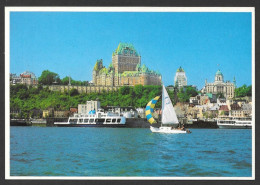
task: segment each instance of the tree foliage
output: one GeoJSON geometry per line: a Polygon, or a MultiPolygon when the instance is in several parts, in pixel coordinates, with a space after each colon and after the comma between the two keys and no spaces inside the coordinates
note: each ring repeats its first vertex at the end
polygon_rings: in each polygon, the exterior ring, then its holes
{"type": "Polygon", "coordinates": [[[239,97],[252,96],[252,85],[250,85],[248,86],[244,85],[240,87],[235,89],[235,97],[239,97]]]}
{"type": "Polygon", "coordinates": [[[198,94],[197,90],[194,87],[188,86],[184,88],[182,88],[180,89],[177,94],[178,98],[179,101],[182,102],[189,102],[190,97],[196,97],[194,96],[198,95],[198,94]]]}
{"type": "MultiPolygon", "coordinates": [[[[69,110],[70,107],[76,107],[80,104],[85,104],[86,101],[95,100],[99,99],[102,107],[109,106],[122,106],[120,107],[132,106],[137,108],[140,107],[145,107],[150,100],[157,96],[161,95],[161,86],[140,86],[140,85],[132,87],[128,86],[119,88],[119,91],[114,91],[98,93],[90,93],[88,94],[84,93],[80,94],[76,89],[72,89],[68,92],[61,93],[61,92],[50,91],[48,88],[44,88],[40,85],[37,87],[27,87],[24,85],[17,84],[10,87],[10,109],[21,109],[20,117],[25,118],[32,116],[33,115],[29,113],[33,110],[45,110],[49,108],[54,108],[54,110],[69,110]]],[[[161,107],[161,100],[160,98],[155,107],[161,107]]],[[[172,94],[169,92],[170,98],[172,94]]]]}
{"type": "Polygon", "coordinates": [[[48,70],[44,70],[41,75],[38,79],[39,80],[39,84],[46,85],[55,85],[53,84],[60,85],[68,85],[69,83],[69,77],[71,85],[82,85],[86,86],[90,83],[87,81],[78,81],[71,78],[68,76],[67,76],[62,79],[60,79],[59,75],[56,73],[52,72],[48,70]]]}
{"type": "Polygon", "coordinates": [[[61,81],[59,75],[56,73],[52,72],[48,70],[44,70],[41,75],[38,79],[40,84],[47,85],[51,85],[55,82],[57,82],[59,85],[61,81]]]}
{"type": "Polygon", "coordinates": [[[65,77],[62,79],[61,78],[61,83],[59,84],[64,85],[68,85],[69,83],[69,77],[70,79],[71,86],[72,85],[84,85],[85,86],[89,84],[88,81],[78,81],[71,78],[72,77],[67,76],[65,77]]]}

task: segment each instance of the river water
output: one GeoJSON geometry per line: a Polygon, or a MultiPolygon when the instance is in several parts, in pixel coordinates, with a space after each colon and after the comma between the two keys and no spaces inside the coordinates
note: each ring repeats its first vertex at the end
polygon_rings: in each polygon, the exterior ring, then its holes
{"type": "Polygon", "coordinates": [[[13,176],[107,176],[121,176],[126,177],[133,176],[140,177],[145,176],[158,177],[222,177],[252,177],[252,130],[248,129],[190,129],[193,134],[167,134],[151,133],[149,129],[139,128],[90,128],[28,127],[10,127],[10,175],[13,176]]]}

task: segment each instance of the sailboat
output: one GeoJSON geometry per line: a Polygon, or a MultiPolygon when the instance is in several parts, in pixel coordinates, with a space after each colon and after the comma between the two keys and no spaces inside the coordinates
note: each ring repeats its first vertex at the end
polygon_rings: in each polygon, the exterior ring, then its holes
{"type": "MultiPolygon", "coordinates": [[[[163,133],[171,133],[175,134],[184,133],[190,133],[190,131],[183,128],[182,129],[178,128],[176,128],[179,124],[178,117],[177,119],[176,113],[173,106],[169,96],[166,90],[164,85],[163,84],[162,95],[162,108],[161,125],[159,128],[151,126],[150,125],[150,129],[152,132],[163,133]]],[[[146,107],[146,115],[148,122],[150,122],[152,124],[156,123],[155,119],[152,116],[153,111],[156,103],[160,97],[161,96],[157,96],[148,103],[146,107]]]]}

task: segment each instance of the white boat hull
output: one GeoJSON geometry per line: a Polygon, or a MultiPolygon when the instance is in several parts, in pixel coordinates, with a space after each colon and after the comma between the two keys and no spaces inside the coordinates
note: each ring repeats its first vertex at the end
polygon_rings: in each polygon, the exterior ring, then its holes
{"type": "Polygon", "coordinates": [[[218,127],[221,129],[251,129],[252,127],[252,125],[238,125],[224,124],[220,124],[222,125],[218,124],[218,127]]]}
{"type": "Polygon", "coordinates": [[[180,134],[187,133],[187,131],[185,130],[176,129],[171,127],[160,127],[158,128],[150,126],[150,130],[153,132],[158,133],[163,133],[176,134],[180,134]]]}
{"type": "Polygon", "coordinates": [[[226,119],[218,119],[217,124],[220,129],[251,129],[252,127],[252,122],[250,118],[247,118],[247,120],[243,120],[236,118],[231,119],[233,118],[229,119],[230,120],[226,119]]]}

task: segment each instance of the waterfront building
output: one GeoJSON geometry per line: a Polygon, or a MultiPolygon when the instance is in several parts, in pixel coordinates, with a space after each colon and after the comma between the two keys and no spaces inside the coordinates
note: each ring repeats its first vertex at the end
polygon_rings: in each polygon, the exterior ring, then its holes
{"type": "Polygon", "coordinates": [[[221,105],[219,109],[219,116],[228,116],[229,114],[229,109],[227,105],[221,105]]]}
{"type": "Polygon", "coordinates": [[[234,117],[248,117],[252,116],[252,108],[251,104],[247,104],[243,103],[241,106],[237,103],[234,103],[230,105],[231,109],[230,107],[230,112],[229,116],[234,117]]]}
{"type": "Polygon", "coordinates": [[[86,101],[86,104],[78,104],[78,114],[87,114],[91,111],[95,110],[96,111],[101,108],[100,103],[100,101],[86,101]]]}
{"type": "Polygon", "coordinates": [[[47,109],[42,111],[42,118],[53,117],[54,115],[54,109],[53,108],[49,108],[47,109]]]}
{"type": "Polygon", "coordinates": [[[212,103],[216,103],[216,96],[214,94],[208,93],[206,94],[200,94],[194,97],[189,97],[191,98],[189,100],[190,104],[197,105],[203,105],[212,103]]]}
{"type": "Polygon", "coordinates": [[[184,69],[181,67],[177,69],[174,80],[174,85],[178,87],[179,89],[185,86],[187,86],[187,79],[184,69]]]}
{"type": "Polygon", "coordinates": [[[112,54],[112,61],[107,69],[103,64],[103,59],[97,60],[92,72],[93,78],[92,82],[96,86],[121,86],[128,85],[132,86],[140,84],[143,85],[161,85],[161,76],[159,72],[154,71],[147,68],[145,64],[141,65],[141,57],[132,44],[123,43],[119,43],[118,47],[112,54]]]}
{"type": "Polygon", "coordinates": [[[54,111],[54,117],[56,118],[69,117],[70,111],[66,111],[58,110],[60,111],[56,110],[58,111],[54,111]]]}
{"type": "Polygon", "coordinates": [[[208,83],[206,79],[205,82],[205,86],[202,91],[205,93],[219,94],[223,94],[225,98],[230,99],[234,97],[235,83],[236,83],[235,78],[233,82],[233,83],[229,81],[224,82],[224,76],[220,70],[218,70],[215,75],[215,81],[212,83],[208,83]]]}

